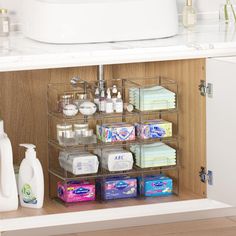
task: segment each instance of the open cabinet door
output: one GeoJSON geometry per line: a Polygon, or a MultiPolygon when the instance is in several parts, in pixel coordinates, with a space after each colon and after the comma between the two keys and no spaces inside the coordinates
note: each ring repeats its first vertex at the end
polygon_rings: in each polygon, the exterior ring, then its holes
{"type": "Polygon", "coordinates": [[[230,205],[236,206],[236,57],[232,58],[221,58],[207,59],[206,67],[207,73],[206,80],[213,85],[212,90],[213,92],[212,97],[206,97],[207,107],[207,169],[212,171],[212,185],[208,185],[207,190],[208,198],[211,199],[223,202],[230,205]]]}

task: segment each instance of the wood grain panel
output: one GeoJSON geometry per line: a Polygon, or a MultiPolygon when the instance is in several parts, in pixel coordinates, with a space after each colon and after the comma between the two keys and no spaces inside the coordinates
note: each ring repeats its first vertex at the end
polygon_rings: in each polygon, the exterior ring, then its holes
{"type": "MultiPolygon", "coordinates": [[[[61,82],[69,81],[74,76],[80,76],[82,80],[92,81],[96,81],[97,71],[97,66],[91,67],[69,68],[46,70],[42,70],[0,73],[0,116],[5,122],[6,132],[8,133],[13,145],[14,155],[14,162],[19,165],[25,152],[18,145],[21,143],[34,143],[37,147],[38,156],[42,163],[44,169],[46,181],[45,188],[47,194],[48,189],[47,166],[47,99],[47,87],[48,83],[61,82]]],[[[160,76],[166,76],[178,82],[179,86],[179,108],[180,152],[182,167],[180,174],[181,176],[181,188],[191,190],[195,194],[205,195],[206,186],[200,183],[198,175],[201,166],[205,166],[205,99],[199,95],[198,87],[200,79],[205,79],[205,60],[185,60],[177,61],[127,64],[119,65],[110,65],[105,67],[105,75],[106,79],[125,77],[160,76]]]]}

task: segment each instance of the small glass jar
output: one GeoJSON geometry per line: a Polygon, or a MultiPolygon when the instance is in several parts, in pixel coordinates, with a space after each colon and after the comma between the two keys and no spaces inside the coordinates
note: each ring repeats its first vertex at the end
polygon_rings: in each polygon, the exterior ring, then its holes
{"type": "Polygon", "coordinates": [[[3,8],[0,8],[0,36],[5,37],[9,36],[10,30],[10,20],[8,14],[8,10],[3,8]]]}
{"type": "Polygon", "coordinates": [[[57,139],[60,145],[64,145],[67,146],[67,145],[69,146],[76,145],[76,142],[74,133],[72,127],[72,125],[68,124],[58,124],[57,127],[57,139]]]}
{"type": "Polygon", "coordinates": [[[92,129],[88,129],[88,130],[82,132],[82,136],[80,140],[79,141],[81,144],[86,145],[97,143],[97,141],[96,134],[95,136],[92,129]]]}
{"type": "Polygon", "coordinates": [[[73,103],[78,107],[79,110],[79,106],[84,102],[87,101],[87,94],[83,93],[76,93],[74,97],[73,103]]]}
{"type": "Polygon", "coordinates": [[[69,94],[63,94],[58,96],[58,110],[59,112],[63,112],[63,110],[66,105],[73,104],[73,101],[74,95],[72,94],[67,93],[69,94]]]}
{"type": "Polygon", "coordinates": [[[74,124],[74,129],[75,135],[76,137],[80,137],[84,135],[82,134],[88,130],[88,124],[86,123],[84,124],[74,124]]]}

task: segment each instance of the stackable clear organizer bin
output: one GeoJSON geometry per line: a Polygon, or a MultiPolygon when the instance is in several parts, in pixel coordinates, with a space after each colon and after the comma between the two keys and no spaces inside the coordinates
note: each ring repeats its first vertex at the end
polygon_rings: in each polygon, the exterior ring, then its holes
{"type": "MultiPolygon", "coordinates": [[[[80,80],[76,86],[69,83],[53,84],[48,84],[48,149],[49,177],[50,185],[49,193],[51,198],[57,199],[57,183],[62,182],[66,186],[69,181],[82,181],[87,180],[96,182],[104,180],[109,177],[121,176],[139,177],[140,185],[140,190],[142,193],[143,177],[153,175],[164,174],[173,179],[173,194],[178,194],[179,190],[179,170],[180,162],[178,146],[178,87],[176,82],[166,78],[160,77],[150,77],[145,78],[126,78],[110,80],[106,81],[106,88],[111,88],[115,84],[122,95],[123,102],[132,104],[134,108],[132,112],[124,110],[123,113],[106,113],[97,111],[96,113],[90,116],[84,116],[79,112],[75,116],[69,117],[65,116],[62,112],[59,97],[64,94],[87,94],[86,100],[93,102],[95,89],[98,87],[96,82],[91,83],[80,80]],[[130,152],[134,146],[140,148],[141,154],[143,145],[151,145],[161,142],[168,145],[176,150],[176,164],[172,165],[144,168],[137,166],[134,152],[133,155],[134,163],[132,169],[124,171],[110,171],[104,168],[102,156],[104,151],[109,148],[121,148],[130,152]],[[160,138],[143,139],[136,136],[134,140],[128,141],[106,142],[101,141],[96,135],[96,127],[109,124],[125,122],[133,125],[139,123],[149,120],[154,120],[157,119],[163,119],[172,122],[172,137],[160,138]],[[88,152],[98,157],[99,165],[97,173],[79,175],[75,175],[61,167],[59,161],[59,156],[61,152],[74,152],[79,153],[88,152]],[[67,137],[60,139],[58,137],[57,125],[62,125],[73,128],[75,124],[88,124],[89,128],[94,130],[94,138],[88,142],[82,142],[79,138],[73,137],[68,139],[67,137]],[[163,91],[161,102],[157,102],[151,106],[145,101],[147,97],[151,100],[156,97],[154,86],[156,90],[163,91]],[[170,96],[167,94],[165,89],[171,90],[170,96]],[[149,95],[145,95],[145,91],[151,91],[149,95]],[[96,150],[100,150],[100,155],[98,155],[96,150]]],[[[97,200],[101,200],[100,194],[97,194],[97,200]]],[[[84,204],[82,202],[73,204],[84,204]]]]}

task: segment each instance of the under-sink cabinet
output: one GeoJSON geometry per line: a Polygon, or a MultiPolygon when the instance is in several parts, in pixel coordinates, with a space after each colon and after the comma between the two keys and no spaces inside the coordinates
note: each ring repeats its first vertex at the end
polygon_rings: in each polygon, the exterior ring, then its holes
{"type": "MultiPolygon", "coordinates": [[[[177,166],[160,170],[171,176],[178,182],[176,194],[165,197],[139,198],[104,201],[82,202],[74,205],[66,206],[57,201],[51,196],[56,187],[49,174],[56,165],[56,160],[51,161],[48,146],[59,147],[53,142],[48,142],[49,135],[48,122],[48,84],[63,83],[69,83],[74,76],[79,76],[82,80],[91,83],[96,83],[98,66],[50,69],[26,71],[4,72],[0,73],[0,114],[5,123],[7,133],[12,142],[14,155],[14,164],[19,165],[24,155],[19,147],[20,143],[34,143],[37,147],[37,154],[43,166],[45,178],[45,203],[42,209],[37,210],[21,208],[14,212],[0,213],[0,232],[4,235],[13,235],[17,231],[21,231],[30,236],[35,229],[43,235],[66,233],[141,225],[212,217],[235,214],[236,196],[236,190],[235,186],[236,176],[235,168],[236,164],[235,152],[236,110],[234,104],[236,97],[235,89],[236,59],[230,58],[226,59],[217,58],[213,59],[200,59],[106,65],[104,67],[104,77],[108,84],[114,79],[127,78],[138,78],[163,77],[174,81],[178,87],[178,109],[172,113],[162,113],[163,117],[172,119],[174,126],[178,127],[175,133],[174,147],[178,149],[177,166]]],[[[143,82],[148,85],[148,80],[143,82]]]]}

